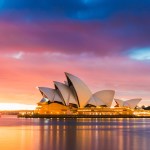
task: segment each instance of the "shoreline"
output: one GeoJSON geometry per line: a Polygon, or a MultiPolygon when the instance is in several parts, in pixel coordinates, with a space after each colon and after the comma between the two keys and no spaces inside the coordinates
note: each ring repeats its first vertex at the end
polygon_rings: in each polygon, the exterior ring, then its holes
{"type": "Polygon", "coordinates": [[[150,118],[150,116],[143,116],[129,115],[56,115],[42,114],[38,115],[40,114],[32,114],[34,115],[28,114],[23,114],[25,115],[20,114],[19,113],[18,118],[74,118],[72,119],[77,118],[150,118]]]}

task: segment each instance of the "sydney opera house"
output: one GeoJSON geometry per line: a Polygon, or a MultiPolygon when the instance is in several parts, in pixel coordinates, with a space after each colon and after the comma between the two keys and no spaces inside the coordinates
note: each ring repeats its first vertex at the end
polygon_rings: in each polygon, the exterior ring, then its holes
{"type": "Polygon", "coordinates": [[[79,114],[86,115],[110,115],[129,114],[133,113],[134,109],[141,100],[140,98],[138,99],[133,99],[125,101],[119,100],[120,99],[114,99],[115,94],[115,90],[102,90],[95,93],[92,93],[91,91],[85,83],[79,78],[69,73],[65,73],[66,79],[67,80],[63,83],[55,81],[54,82],[54,88],[44,87],[38,87],[39,90],[42,96],[42,98],[40,102],[38,102],[38,105],[35,111],[35,113],[40,114],[70,114],[81,115],[79,114]],[[116,104],[116,106],[112,108],[112,102],[115,100],[116,104]]]}

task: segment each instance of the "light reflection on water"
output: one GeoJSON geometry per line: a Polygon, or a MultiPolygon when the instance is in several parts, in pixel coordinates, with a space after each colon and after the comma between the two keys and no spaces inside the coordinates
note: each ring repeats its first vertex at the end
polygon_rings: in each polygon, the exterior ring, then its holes
{"type": "Polygon", "coordinates": [[[12,117],[8,117],[4,116],[4,117],[0,118],[0,150],[60,150],[149,150],[150,144],[149,140],[150,136],[150,119],[90,119],[29,119],[12,117]]]}

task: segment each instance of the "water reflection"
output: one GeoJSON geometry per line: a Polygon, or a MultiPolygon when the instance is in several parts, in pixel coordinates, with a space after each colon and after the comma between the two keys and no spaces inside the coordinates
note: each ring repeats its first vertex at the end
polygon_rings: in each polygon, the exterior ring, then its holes
{"type": "Polygon", "coordinates": [[[7,118],[0,118],[0,148],[3,150],[17,149],[18,150],[27,150],[25,149],[32,150],[97,150],[101,149],[108,150],[149,150],[150,144],[149,145],[150,129],[150,119],[29,119],[7,118]]]}

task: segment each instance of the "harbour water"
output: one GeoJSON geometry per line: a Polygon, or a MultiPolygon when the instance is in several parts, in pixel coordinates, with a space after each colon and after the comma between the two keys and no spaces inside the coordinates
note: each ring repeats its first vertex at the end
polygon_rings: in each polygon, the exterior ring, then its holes
{"type": "Polygon", "coordinates": [[[134,118],[114,119],[116,118],[107,119],[109,118],[103,119],[98,119],[94,118],[90,119],[37,119],[39,118],[32,119],[18,118],[15,116],[2,116],[0,119],[0,150],[150,150],[150,118],[134,118]]]}

